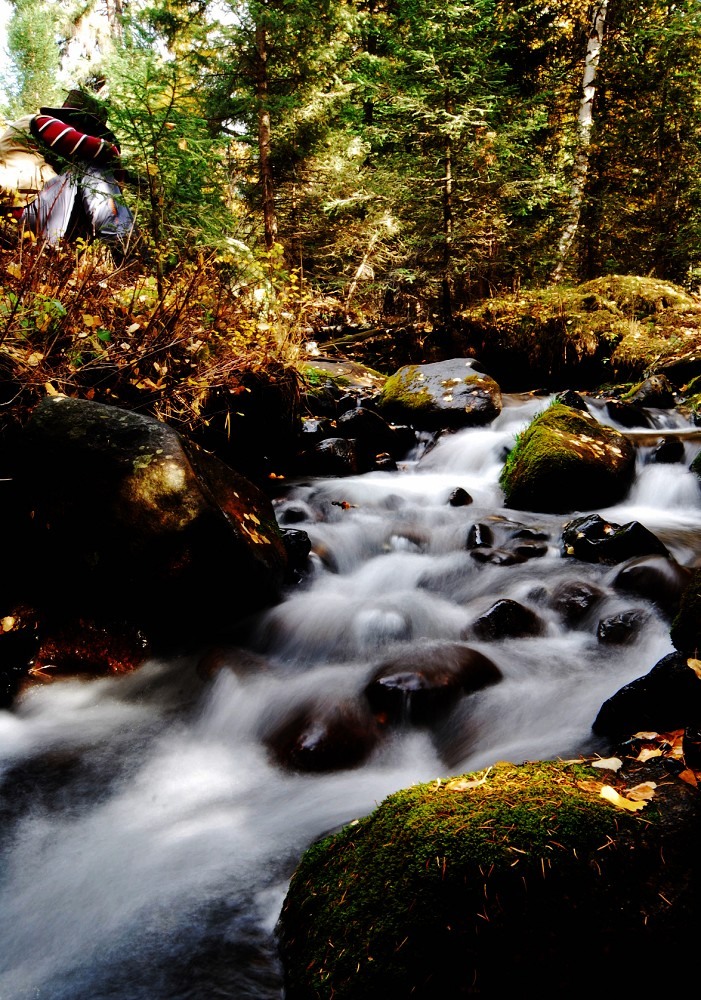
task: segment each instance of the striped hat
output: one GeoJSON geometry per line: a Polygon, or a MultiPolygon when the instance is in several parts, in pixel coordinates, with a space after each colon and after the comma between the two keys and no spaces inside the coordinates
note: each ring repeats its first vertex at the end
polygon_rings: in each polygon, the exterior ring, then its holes
{"type": "Polygon", "coordinates": [[[62,107],[58,108],[43,107],[39,109],[40,114],[50,116],[66,123],[86,134],[105,139],[113,144],[117,144],[116,136],[107,127],[107,111],[103,103],[91,95],[79,89],[74,89],[69,92],[62,107]]]}

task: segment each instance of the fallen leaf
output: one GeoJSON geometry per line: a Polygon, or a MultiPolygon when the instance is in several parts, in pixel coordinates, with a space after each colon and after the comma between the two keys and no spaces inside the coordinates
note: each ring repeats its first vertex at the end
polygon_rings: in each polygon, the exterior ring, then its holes
{"type": "Polygon", "coordinates": [[[592,763],[593,767],[605,769],[609,769],[616,772],[622,767],[622,760],[616,757],[612,757],[610,758],[604,758],[597,760],[592,763]]]}
{"type": "Polygon", "coordinates": [[[696,674],[697,678],[701,679],[701,660],[694,658],[688,658],[687,661],[687,666],[696,674]]]}
{"type": "Polygon", "coordinates": [[[6,264],[6,269],[7,273],[16,278],[21,278],[21,268],[19,264],[14,263],[6,264]]]}
{"type": "Polygon", "coordinates": [[[634,801],[625,797],[620,795],[614,788],[608,785],[604,785],[600,793],[601,797],[608,801],[615,806],[620,809],[634,812],[643,809],[645,805],[645,801],[634,801]]]}
{"type": "Polygon", "coordinates": [[[653,740],[658,739],[659,735],[657,732],[642,731],[634,733],[632,739],[653,740]]]}
{"type": "Polygon", "coordinates": [[[693,770],[687,768],[681,772],[678,776],[681,780],[690,785],[694,787],[698,787],[698,782],[695,774],[693,770]]]}
{"type": "Polygon", "coordinates": [[[636,759],[638,761],[643,762],[651,758],[663,755],[661,750],[659,748],[653,749],[643,748],[636,759]]]}
{"type": "Polygon", "coordinates": [[[159,391],[163,388],[163,383],[159,380],[158,384],[154,382],[150,378],[146,377],[135,384],[135,387],[142,390],[159,391]]]}
{"type": "Polygon", "coordinates": [[[577,785],[581,790],[599,795],[603,787],[602,783],[592,780],[577,780],[577,785]]]}
{"type": "Polygon", "coordinates": [[[645,781],[629,789],[626,797],[635,801],[645,801],[650,800],[654,796],[657,785],[654,781],[645,781]]]}
{"type": "Polygon", "coordinates": [[[16,618],[12,616],[7,616],[0,620],[0,631],[5,632],[11,631],[16,623],[16,618]]]}

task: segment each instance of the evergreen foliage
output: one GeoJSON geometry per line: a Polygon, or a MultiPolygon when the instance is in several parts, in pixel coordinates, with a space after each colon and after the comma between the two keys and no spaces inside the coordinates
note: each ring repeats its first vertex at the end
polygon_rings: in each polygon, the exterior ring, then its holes
{"type": "Polygon", "coordinates": [[[61,12],[58,5],[40,0],[14,0],[13,12],[8,24],[7,37],[9,64],[7,71],[2,74],[2,84],[8,96],[7,112],[11,117],[34,112],[42,105],[50,104],[60,92],[57,82],[57,77],[60,61],[58,41],[61,12]]]}
{"type": "MultiPolygon", "coordinates": [[[[162,282],[167,269],[205,247],[214,248],[237,282],[274,260],[279,274],[302,277],[319,300],[328,297],[328,319],[448,326],[470,303],[508,291],[548,284],[567,217],[578,147],[577,116],[591,10],[580,0],[551,4],[513,0],[358,0],[254,0],[250,3],[158,0],[109,14],[114,54],[103,61],[110,92],[110,123],[122,142],[127,174],[125,196],[135,209],[162,282]]],[[[670,5],[659,0],[611,0],[597,75],[589,163],[576,237],[567,263],[573,281],[613,274],[646,274],[695,289],[701,275],[701,108],[699,74],[701,13],[693,0],[670,5]]],[[[16,0],[9,34],[14,71],[13,114],[56,99],[61,23],[75,14],[67,0],[38,8],[35,0],[16,0]]]]}

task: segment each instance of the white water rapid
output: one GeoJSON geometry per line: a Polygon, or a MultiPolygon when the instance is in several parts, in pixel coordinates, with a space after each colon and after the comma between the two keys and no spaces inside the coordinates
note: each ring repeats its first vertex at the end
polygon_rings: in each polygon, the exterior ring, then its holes
{"type": "MultiPolygon", "coordinates": [[[[572,756],[597,749],[589,729],[603,701],[670,651],[669,624],[647,601],[617,593],[610,584],[616,568],[586,564],[560,555],[561,526],[573,516],[541,515],[505,510],[497,476],[515,435],[548,400],[507,396],[502,414],[490,427],[447,434],[431,449],[424,444],[395,472],[291,483],[276,504],[280,523],[307,531],[313,543],[312,572],[288,591],[285,601],[259,618],[249,636],[250,651],[232,649],[220,655],[227,666],[205,679],[194,658],[149,663],[133,675],[93,681],[65,681],[31,689],[12,710],[0,714],[0,1000],[274,1000],[283,996],[272,933],[289,877],[300,854],[313,839],[373,809],[388,793],[411,784],[485,767],[492,763],[572,756]],[[374,665],[388,652],[428,639],[459,641],[464,629],[498,600],[507,596],[533,608],[546,624],[542,636],[469,643],[499,665],[503,680],[461,701],[435,728],[398,728],[390,732],[362,766],[330,773],[292,773],[272,760],[262,740],[295,704],[358,696],[374,665]],[[548,533],[547,553],[514,566],[478,563],[465,548],[472,524],[495,513],[548,533]],[[606,593],[593,618],[568,629],[547,601],[556,584],[566,580],[595,582],[606,593]],[[607,646],[596,639],[597,620],[635,606],[649,615],[633,644],[607,646]],[[447,498],[460,486],[474,499],[468,506],[451,506],[447,498]]],[[[680,563],[693,566],[701,553],[701,488],[688,466],[700,447],[691,435],[679,465],[645,464],[651,448],[640,447],[636,483],[623,503],[599,513],[620,524],[637,519],[661,538],[680,563]]],[[[683,425],[668,414],[657,417],[661,429],[683,425]]]]}

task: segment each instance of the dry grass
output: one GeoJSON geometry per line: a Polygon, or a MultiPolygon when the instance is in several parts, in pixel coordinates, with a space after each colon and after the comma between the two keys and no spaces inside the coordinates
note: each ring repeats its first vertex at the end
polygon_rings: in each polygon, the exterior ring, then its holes
{"type": "Polygon", "coordinates": [[[59,393],[124,406],[167,420],[186,432],[199,429],[210,393],[224,388],[234,397],[243,387],[246,374],[295,370],[305,340],[310,336],[310,317],[315,307],[313,297],[273,259],[258,261],[256,268],[245,273],[210,255],[181,263],[167,275],[160,291],[153,271],[137,256],[118,266],[104,247],[79,243],[55,248],[19,236],[7,226],[0,236],[0,433],[23,419],[43,395],[59,393]]]}

